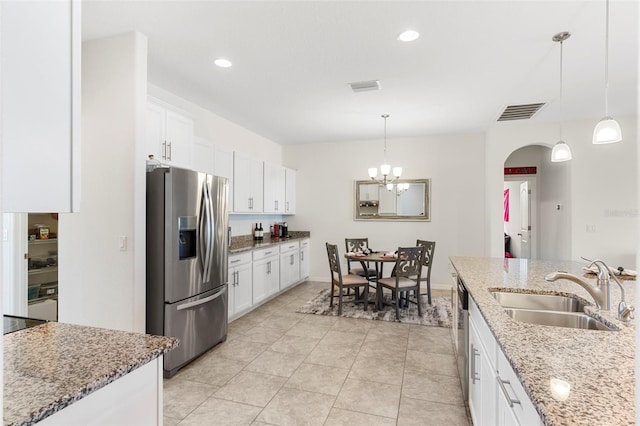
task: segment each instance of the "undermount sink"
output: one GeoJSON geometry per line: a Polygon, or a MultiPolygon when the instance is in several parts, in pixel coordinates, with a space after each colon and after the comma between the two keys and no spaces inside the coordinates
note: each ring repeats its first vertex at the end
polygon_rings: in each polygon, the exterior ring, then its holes
{"type": "Polygon", "coordinates": [[[576,298],[556,295],[521,293],[517,293],[497,291],[490,292],[502,307],[506,308],[523,309],[547,311],[572,312],[584,312],[584,304],[576,298]]]}
{"type": "Polygon", "coordinates": [[[616,330],[595,319],[583,313],[573,312],[564,312],[544,310],[518,309],[505,308],[505,312],[513,319],[518,321],[533,324],[591,330],[613,331],[616,330]]]}
{"type": "Polygon", "coordinates": [[[499,291],[490,291],[492,295],[504,309],[507,314],[514,320],[532,324],[590,330],[596,330],[611,331],[616,330],[598,320],[585,314],[584,309],[585,305],[576,298],[557,295],[522,293],[518,293],[499,291]]]}

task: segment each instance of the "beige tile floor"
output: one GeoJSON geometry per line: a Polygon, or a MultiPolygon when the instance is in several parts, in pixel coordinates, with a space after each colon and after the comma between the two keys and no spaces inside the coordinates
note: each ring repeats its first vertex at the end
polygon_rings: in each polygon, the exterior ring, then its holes
{"type": "Polygon", "coordinates": [[[214,348],[180,371],[172,379],[164,381],[164,425],[448,425],[470,425],[464,408],[449,330],[445,328],[295,313],[296,309],[326,287],[327,283],[305,282],[230,324],[227,341],[214,348]]]}

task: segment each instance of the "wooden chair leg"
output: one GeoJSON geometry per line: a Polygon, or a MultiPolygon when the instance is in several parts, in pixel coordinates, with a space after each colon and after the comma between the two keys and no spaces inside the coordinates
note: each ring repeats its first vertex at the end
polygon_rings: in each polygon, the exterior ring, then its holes
{"type": "Polygon", "coordinates": [[[396,306],[396,320],[399,320],[399,313],[400,295],[397,289],[393,292],[395,292],[396,303],[395,308],[396,306]]]}
{"type": "Polygon", "coordinates": [[[416,301],[418,308],[418,313],[421,318],[422,315],[420,294],[419,290],[416,290],[416,301]]]}
{"type": "Polygon", "coordinates": [[[342,311],[342,304],[343,300],[342,289],[340,289],[339,297],[338,302],[338,315],[341,315],[342,311]]]}
{"type": "Polygon", "coordinates": [[[331,284],[330,293],[330,306],[332,309],[334,302],[334,291],[335,291],[333,283],[331,284]]]}
{"type": "Polygon", "coordinates": [[[427,287],[428,303],[430,305],[432,304],[431,289],[430,282],[428,279],[427,283],[427,287]]]}
{"type": "Polygon", "coordinates": [[[367,311],[368,309],[368,285],[367,283],[364,287],[363,304],[364,302],[364,311],[367,311]]]}

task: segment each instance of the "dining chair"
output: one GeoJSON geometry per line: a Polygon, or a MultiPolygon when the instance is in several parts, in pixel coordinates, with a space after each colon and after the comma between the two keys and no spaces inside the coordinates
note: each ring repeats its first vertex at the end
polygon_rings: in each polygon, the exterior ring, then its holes
{"type": "MultiPolygon", "coordinates": [[[[399,311],[402,293],[407,293],[414,290],[418,296],[422,269],[423,259],[425,252],[425,247],[420,245],[415,247],[399,247],[397,253],[397,257],[394,269],[393,276],[377,280],[377,296],[378,306],[382,305],[383,288],[391,289],[392,299],[395,303],[396,319],[400,317],[399,311]]],[[[422,315],[420,300],[417,296],[418,315],[422,315]]]]}
{"type": "MultiPolygon", "coordinates": [[[[428,297],[428,303],[430,306],[432,302],[431,291],[431,285],[430,280],[431,272],[435,249],[436,242],[417,239],[416,244],[418,246],[425,246],[425,251],[422,264],[423,268],[426,268],[426,274],[424,273],[424,269],[422,275],[419,279],[419,286],[420,288],[420,282],[426,282],[427,286],[426,285],[427,290],[426,294],[428,297]]],[[[417,294],[421,296],[420,289],[418,288],[417,294]]]]}
{"type": "MultiPolygon", "coordinates": [[[[338,297],[338,314],[342,314],[342,307],[344,291],[352,288],[357,289],[363,286],[363,292],[361,301],[364,303],[364,310],[366,311],[368,307],[369,287],[369,281],[362,276],[352,274],[342,275],[339,255],[337,245],[326,243],[327,252],[331,275],[330,307],[333,307],[334,298],[338,297]],[[336,295],[336,288],[338,291],[336,295]]],[[[358,299],[359,292],[355,290],[354,300],[358,299]]]]}
{"type": "MultiPolygon", "coordinates": [[[[371,281],[375,281],[377,273],[375,269],[369,267],[369,262],[365,263],[366,269],[362,268],[362,263],[358,261],[347,259],[348,274],[359,275],[371,281]],[[354,262],[359,266],[355,267],[351,267],[351,262],[354,262]]],[[[347,253],[351,252],[355,253],[360,252],[364,252],[364,250],[369,249],[368,238],[345,238],[345,248],[347,253]]]]}

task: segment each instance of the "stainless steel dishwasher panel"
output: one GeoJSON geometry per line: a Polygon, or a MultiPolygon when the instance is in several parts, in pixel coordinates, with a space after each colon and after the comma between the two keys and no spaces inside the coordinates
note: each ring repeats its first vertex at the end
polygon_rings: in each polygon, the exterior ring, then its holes
{"type": "Polygon", "coordinates": [[[228,290],[227,285],[225,284],[212,290],[178,302],[165,304],[165,336],[175,337],[180,341],[178,347],[164,355],[164,377],[172,377],[179,368],[220,342],[226,339],[228,323],[227,324],[228,290]]]}

